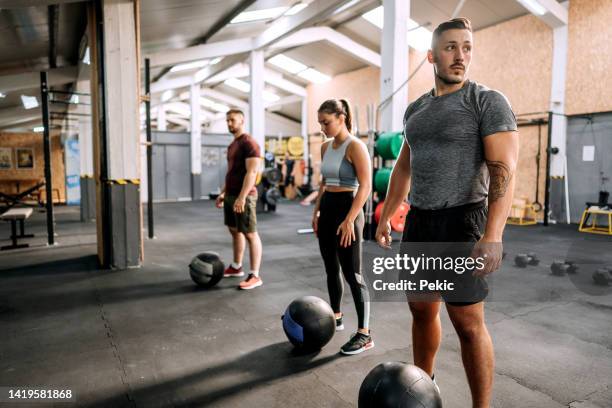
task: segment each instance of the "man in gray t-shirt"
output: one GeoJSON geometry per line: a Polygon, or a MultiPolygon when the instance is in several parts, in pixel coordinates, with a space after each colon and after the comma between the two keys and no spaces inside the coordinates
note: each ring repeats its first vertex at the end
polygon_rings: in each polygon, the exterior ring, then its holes
{"type": "Polygon", "coordinates": [[[433,377],[435,357],[440,344],[441,328],[439,315],[440,301],[444,301],[450,318],[460,340],[462,356],[473,401],[473,407],[489,407],[494,373],[494,358],[492,341],[485,324],[483,302],[489,292],[485,277],[499,267],[502,256],[502,238],[506,219],[511,207],[518,156],[518,136],[515,118],[508,101],[504,95],[467,79],[473,45],[471,25],[467,19],[460,18],[441,23],[432,34],[432,48],[428,52],[428,61],[434,66],[435,88],[409,105],[404,116],[404,130],[405,140],[393,170],[375,238],[381,246],[389,248],[391,241],[389,220],[408,193],[411,205],[402,239],[401,251],[415,258],[420,256],[413,243],[435,243],[468,243],[452,245],[444,244],[445,251],[464,254],[480,261],[477,268],[466,271],[422,268],[410,272],[407,280],[417,282],[451,282],[453,286],[420,286],[420,290],[407,289],[407,295],[413,318],[412,338],[414,363],[433,377]]]}
{"type": "Polygon", "coordinates": [[[434,90],[424,95],[409,105],[404,117],[404,129],[405,139],[410,148],[411,172],[411,185],[409,198],[412,206],[422,209],[439,209],[459,206],[483,201],[487,197],[489,186],[489,176],[485,158],[483,141],[486,137],[500,132],[517,131],[516,120],[507,99],[499,92],[487,88],[467,79],[460,89],[448,94],[435,96],[434,90]]]}

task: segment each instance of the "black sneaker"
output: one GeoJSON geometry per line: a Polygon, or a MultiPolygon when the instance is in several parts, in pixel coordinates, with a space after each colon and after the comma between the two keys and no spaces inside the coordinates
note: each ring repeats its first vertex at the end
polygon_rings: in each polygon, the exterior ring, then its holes
{"type": "Polygon", "coordinates": [[[371,335],[367,335],[360,332],[356,332],[351,338],[348,342],[341,347],[340,351],[342,354],[351,355],[358,354],[374,347],[374,343],[372,339],[371,335]]]}
{"type": "Polygon", "coordinates": [[[339,316],[341,317],[336,317],[336,331],[340,331],[344,330],[343,320],[343,316],[339,316]]]}

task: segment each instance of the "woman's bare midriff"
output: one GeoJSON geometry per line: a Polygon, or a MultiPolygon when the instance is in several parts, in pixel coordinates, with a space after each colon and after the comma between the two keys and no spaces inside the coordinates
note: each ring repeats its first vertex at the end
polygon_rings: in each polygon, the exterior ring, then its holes
{"type": "Polygon", "coordinates": [[[323,191],[330,192],[353,192],[357,190],[353,188],[352,188],[336,186],[325,186],[325,190],[323,191]]]}

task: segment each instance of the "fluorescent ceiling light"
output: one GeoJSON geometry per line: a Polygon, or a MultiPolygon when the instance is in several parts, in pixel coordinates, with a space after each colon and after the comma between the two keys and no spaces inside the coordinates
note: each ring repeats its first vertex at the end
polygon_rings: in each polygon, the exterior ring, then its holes
{"type": "MultiPolygon", "coordinates": [[[[421,52],[426,51],[430,48],[432,35],[432,32],[424,27],[418,25],[418,23],[411,19],[408,19],[407,24],[408,33],[407,36],[408,45],[413,48],[421,52]]],[[[384,25],[384,6],[380,6],[362,15],[362,17],[379,28],[382,29],[384,25]]]]}
{"type": "Polygon", "coordinates": [[[269,59],[268,62],[269,62],[277,67],[285,70],[293,74],[296,74],[307,69],[308,67],[300,62],[293,59],[282,54],[278,54],[269,59]]]}
{"type": "Polygon", "coordinates": [[[233,19],[231,21],[232,24],[257,21],[262,20],[266,20],[273,19],[280,16],[288,10],[288,7],[274,7],[276,8],[263,9],[259,10],[247,11],[241,13],[233,19]]]}
{"type": "Polygon", "coordinates": [[[263,97],[264,101],[269,102],[275,102],[279,100],[280,100],[280,96],[272,92],[264,90],[263,95],[263,97]]]}
{"type": "Polygon", "coordinates": [[[203,106],[209,108],[221,113],[227,112],[230,108],[228,106],[214,101],[210,99],[201,96],[200,101],[202,105],[203,106]]]}
{"type": "Polygon", "coordinates": [[[246,82],[237,78],[230,78],[226,80],[223,83],[231,87],[241,91],[247,93],[250,91],[250,85],[246,82]]]}
{"type": "Polygon", "coordinates": [[[203,67],[209,65],[210,61],[208,60],[201,60],[199,61],[195,61],[174,66],[170,69],[170,72],[177,72],[194,69],[203,67]]]}
{"type": "Polygon", "coordinates": [[[90,49],[91,48],[87,47],[86,48],[83,59],[83,63],[90,65],[90,49]]]}
{"type": "Polygon", "coordinates": [[[518,0],[519,2],[520,3],[532,13],[538,15],[542,15],[546,14],[546,9],[540,4],[539,4],[537,0],[518,0]]]}
{"type": "Polygon", "coordinates": [[[36,126],[38,127],[34,127],[33,130],[35,132],[40,133],[44,131],[44,127],[42,126],[36,126]]]}
{"type": "Polygon", "coordinates": [[[384,6],[380,6],[363,14],[362,17],[379,28],[382,29],[384,24],[384,6]]]}
{"type": "Polygon", "coordinates": [[[309,68],[297,74],[301,77],[313,83],[321,83],[328,82],[331,78],[331,77],[320,72],[315,69],[311,68],[309,68]]]}
{"type": "Polygon", "coordinates": [[[31,96],[21,95],[21,97],[22,103],[25,109],[30,109],[35,108],[39,106],[39,104],[36,97],[35,96],[31,96]]]}
{"type": "Polygon", "coordinates": [[[418,23],[411,19],[408,19],[408,23],[407,27],[409,31],[407,35],[408,45],[413,48],[419,51],[423,52],[428,50],[431,46],[432,37],[433,33],[429,30],[421,26],[420,27],[418,23]]]}
{"type": "Polygon", "coordinates": [[[169,100],[173,97],[173,91],[171,90],[167,90],[163,92],[161,98],[162,102],[165,102],[169,100]]]}
{"type": "Polygon", "coordinates": [[[351,1],[340,7],[334,11],[332,15],[334,15],[342,12],[346,10],[359,2],[361,0],[351,0],[351,1]]]}
{"type": "MultiPolygon", "coordinates": [[[[246,93],[250,92],[251,87],[250,84],[242,80],[235,78],[230,78],[223,82],[227,85],[242,92],[246,93]]],[[[278,95],[272,92],[264,90],[263,93],[263,99],[267,102],[277,102],[280,98],[278,95]]]]}
{"type": "Polygon", "coordinates": [[[298,13],[308,6],[308,4],[301,2],[302,3],[298,3],[291,7],[288,11],[283,14],[289,16],[290,16],[294,15],[298,13]]]}

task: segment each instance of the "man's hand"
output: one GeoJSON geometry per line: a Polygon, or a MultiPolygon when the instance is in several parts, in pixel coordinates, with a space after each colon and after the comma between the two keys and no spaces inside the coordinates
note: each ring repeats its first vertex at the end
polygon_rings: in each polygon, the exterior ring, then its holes
{"type": "Polygon", "coordinates": [[[215,204],[217,208],[222,208],[223,206],[224,201],[225,193],[221,193],[217,198],[215,204]]]}
{"type": "Polygon", "coordinates": [[[473,276],[483,278],[500,268],[503,251],[503,246],[501,240],[490,239],[484,235],[475,245],[470,256],[474,259],[479,258],[483,258],[484,267],[480,269],[476,268],[473,273],[473,276]]]}
{"type": "Polygon", "coordinates": [[[233,208],[234,212],[239,214],[244,212],[244,210],[246,202],[246,198],[240,196],[235,200],[233,208]]]}
{"type": "Polygon", "coordinates": [[[391,242],[392,242],[390,222],[381,220],[377,227],[375,235],[375,239],[378,245],[386,249],[391,249],[391,242]]]}

